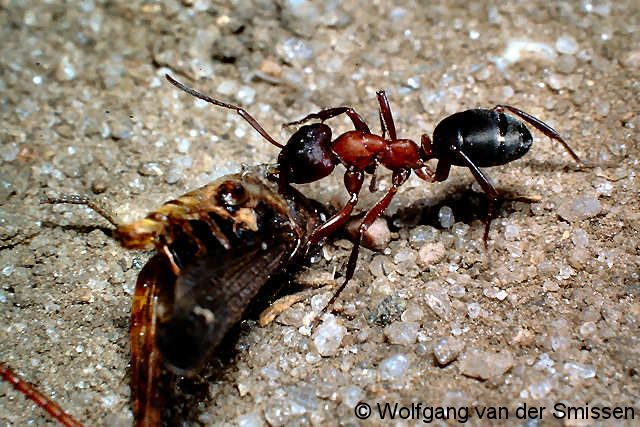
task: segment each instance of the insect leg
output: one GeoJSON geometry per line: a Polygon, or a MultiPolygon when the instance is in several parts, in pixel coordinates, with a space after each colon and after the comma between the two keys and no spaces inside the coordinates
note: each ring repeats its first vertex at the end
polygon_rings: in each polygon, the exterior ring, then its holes
{"type": "Polygon", "coordinates": [[[361,171],[348,170],[345,174],[344,179],[346,188],[350,195],[350,199],[345,206],[325,223],[313,231],[306,243],[306,253],[314,246],[318,244],[321,240],[337,231],[349,218],[358,201],[358,196],[364,181],[364,173],[361,171]]]}
{"type": "Polygon", "coordinates": [[[573,159],[581,166],[589,166],[583,161],[582,161],[574,151],[555,129],[539,119],[517,108],[507,105],[497,105],[492,109],[495,111],[501,113],[507,110],[516,115],[530,124],[550,138],[559,142],[573,159]]]}
{"type": "Polygon", "coordinates": [[[75,195],[64,195],[66,196],[54,197],[46,197],[41,200],[41,204],[74,204],[87,206],[104,218],[115,227],[117,228],[120,223],[117,219],[116,215],[97,201],[85,196],[75,195]]]}
{"type": "MultiPolygon", "coordinates": [[[[493,186],[488,179],[483,173],[461,149],[453,147],[451,148],[468,167],[483,190],[489,196],[489,205],[487,215],[485,219],[485,228],[483,238],[485,246],[486,248],[487,244],[490,226],[494,216],[494,208],[499,199],[499,193],[493,186]]],[[[436,176],[439,174],[436,171],[436,176]]]]}
{"type": "Polygon", "coordinates": [[[364,234],[377,218],[381,216],[386,209],[397,192],[398,188],[407,180],[410,175],[410,170],[401,170],[393,173],[392,179],[393,183],[391,187],[382,199],[381,199],[367,212],[358,230],[358,234],[355,240],[347,265],[347,269],[344,282],[336,291],[323,309],[321,313],[326,312],[333,304],[339,296],[353,276],[355,271],[360,246],[364,234]]]}
{"type": "MultiPolygon", "coordinates": [[[[436,181],[435,177],[435,173],[429,166],[425,165],[424,165],[420,167],[414,170],[414,171],[419,178],[423,180],[428,182],[432,182],[436,181]]],[[[450,169],[450,164],[449,167],[450,169]]]]}
{"type": "Polygon", "coordinates": [[[350,107],[336,107],[334,108],[325,109],[316,113],[312,113],[299,120],[282,125],[285,126],[290,126],[302,124],[313,119],[324,121],[342,114],[347,114],[353,123],[356,130],[368,133],[370,133],[370,130],[364,119],[354,110],[350,107]]]}
{"type": "Polygon", "coordinates": [[[0,362],[0,378],[8,382],[18,391],[48,413],[54,419],[64,426],[69,427],[81,427],[81,424],[69,415],[57,404],[38,390],[34,385],[23,379],[10,369],[4,362],[0,362]]]}
{"type": "Polygon", "coordinates": [[[395,126],[392,114],[387,96],[384,90],[377,91],[377,96],[380,107],[380,111],[386,125],[391,141],[395,141],[397,139],[395,126]]]}
{"type": "Polygon", "coordinates": [[[268,307],[260,313],[258,320],[258,324],[263,327],[268,325],[284,311],[296,303],[302,301],[307,300],[314,296],[323,292],[329,288],[333,287],[335,285],[328,285],[314,289],[310,289],[295,293],[296,294],[287,295],[278,299],[268,307]]]}
{"type": "Polygon", "coordinates": [[[221,107],[234,110],[246,121],[264,138],[269,142],[277,147],[282,148],[283,146],[270,136],[264,129],[247,111],[240,107],[217,100],[197,91],[174,79],[166,73],[165,75],[166,79],[177,88],[193,96],[202,100],[221,107]]]}

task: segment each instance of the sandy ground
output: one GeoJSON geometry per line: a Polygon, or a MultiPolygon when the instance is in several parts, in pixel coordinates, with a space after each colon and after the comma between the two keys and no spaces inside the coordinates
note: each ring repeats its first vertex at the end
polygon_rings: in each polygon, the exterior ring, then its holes
{"type": "MultiPolygon", "coordinates": [[[[279,125],[326,106],[352,105],[378,130],[375,90],[387,89],[399,135],[417,140],[452,112],[507,103],[521,108],[554,125],[581,156],[599,167],[580,170],[562,148],[537,132],[531,153],[519,161],[486,171],[505,192],[541,196],[540,203],[504,202],[492,227],[488,253],[482,246],[482,199],[468,169],[455,168],[446,183],[427,184],[414,177],[404,186],[385,215],[393,238],[382,254],[363,249],[355,277],[336,307],[336,318],[323,326],[336,350],[315,343],[301,323],[314,302],[299,303],[266,328],[245,324],[224,370],[178,390],[179,399],[172,411],[191,425],[358,425],[353,406],[361,400],[373,408],[368,424],[383,424],[376,404],[461,408],[506,407],[511,425],[592,425],[603,420],[556,420],[553,405],[635,408],[635,420],[605,421],[605,425],[637,425],[640,416],[639,251],[640,8],[638,2],[505,2],[493,7],[480,2],[440,2],[425,7],[421,2],[347,2],[276,2],[263,1],[71,2],[65,6],[40,1],[0,2],[0,110],[2,150],[0,154],[0,358],[87,425],[130,425],[128,315],[135,278],[150,254],[124,250],[105,233],[108,223],[82,206],[39,206],[42,195],[97,194],[125,220],[137,219],[161,203],[244,165],[273,161],[278,153],[234,113],[201,104],[174,89],[162,77],[166,71],[206,92],[247,107],[274,137],[284,142],[290,133],[279,125]],[[525,420],[516,420],[516,408],[524,404],[548,409],[525,420]]],[[[0,422],[4,425],[49,425],[43,411],[0,382],[0,422]]],[[[330,243],[306,276],[342,275],[351,244],[340,240],[330,243]]],[[[300,188],[308,195],[336,207],[346,199],[340,170],[327,180],[300,188]]],[[[330,123],[336,134],[350,128],[347,121],[337,118],[330,123]]],[[[471,411],[468,425],[494,425],[471,411]]],[[[380,196],[366,193],[359,207],[364,210],[380,196]]],[[[427,422],[429,412],[422,410],[411,423],[427,422]]],[[[388,189],[390,173],[383,171],[380,183],[388,189]]]]}

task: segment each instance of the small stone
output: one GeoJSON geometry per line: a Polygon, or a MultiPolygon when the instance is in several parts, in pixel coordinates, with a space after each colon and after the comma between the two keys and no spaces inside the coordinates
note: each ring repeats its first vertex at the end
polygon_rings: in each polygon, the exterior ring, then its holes
{"type": "Polygon", "coordinates": [[[245,414],[237,418],[237,423],[239,427],[261,427],[265,425],[265,422],[262,416],[259,412],[254,412],[245,414]]]}
{"type": "Polygon", "coordinates": [[[443,366],[447,365],[457,359],[459,355],[465,347],[464,341],[454,337],[447,337],[439,339],[434,345],[433,350],[434,356],[439,365],[443,366]]]}
{"type": "Polygon", "coordinates": [[[338,393],[341,399],[342,403],[351,408],[352,408],[364,398],[364,393],[363,389],[355,385],[349,385],[341,388],[338,393]]]}
{"type": "Polygon", "coordinates": [[[512,241],[518,239],[520,230],[518,226],[511,224],[510,224],[505,227],[504,236],[505,240],[512,241]]]}
{"type": "Polygon", "coordinates": [[[77,73],[75,68],[70,59],[68,55],[63,55],[60,59],[56,71],[56,77],[61,81],[71,81],[76,77],[77,73]]]}
{"type": "Polygon", "coordinates": [[[433,311],[437,316],[443,319],[447,319],[450,311],[451,303],[448,296],[446,292],[440,288],[434,286],[430,286],[425,289],[425,295],[424,297],[427,304],[433,311]]]}
{"type": "Polygon", "coordinates": [[[585,248],[588,244],[589,241],[587,233],[583,230],[579,228],[574,230],[572,234],[571,239],[575,246],[579,248],[585,248]]]}
{"type": "Polygon", "coordinates": [[[0,153],[0,157],[3,161],[7,162],[11,162],[15,160],[18,156],[20,149],[19,145],[13,142],[4,145],[4,147],[0,153]]]}
{"type": "MultiPolygon", "coordinates": [[[[391,239],[391,233],[388,226],[387,221],[381,218],[377,218],[374,222],[363,235],[363,246],[375,250],[381,250],[387,247],[391,239]]],[[[359,227],[363,219],[359,218],[355,218],[348,223],[345,227],[346,232],[351,238],[355,238],[357,235],[359,227]]]]}
{"type": "Polygon", "coordinates": [[[389,380],[394,381],[402,379],[406,371],[409,366],[409,359],[405,355],[401,354],[397,354],[385,359],[381,362],[379,366],[380,378],[383,380],[389,380]]]}
{"type": "Polygon", "coordinates": [[[533,399],[540,399],[546,396],[552,389],[552,384],[548,381],[542,381],[542,382],[532,384],[528,387],[530,395],[533,399]]]}
{"type": "Polygon", "coordinates": [[[109,182],[107,180],[100,178],[96,178],[91,184],[91,189],[94,194],[100,194],[105,192],[109,186],[109,182]]]}
{"type": "Polygon", "coordinates": [[[460,364],[460,371],[467,376],[484,380],[497,377],[502,375],[508,371],[514,365],[514,361],[513,357],[509,351],[505,350],[496,353],[484,351],[475,348],[469,350],[461,357],[460,364]]]}
{"type": "Polygon", "coordinates": [[[467,305],[467,310],[469,317],[469,318],[474,319],[480,316],[481,312],[481,308],[480,304],[473,302],[468,304],[467,305]]]}
{"type": "Polygon", "coordinates": [[[393,321],[398,319],[406,307],[406,303],[403,299],[396,296],[387,296],[370,312],[368,319],[370,323],[374,323],[383,326],[389,325],[393,321]]]}
{"type": "Polygon", "coordinates": [[[623,55],[620,62],[625,68],[638,70],[640,67],[640,49],[636,49],[627,52],[623,55]]]}
{"type": "Polygon", "coordinates": [[[439,241],[435,243],[427,243],[422,246],[418,252],[416,260],[417,265],[422,268],[425,269],[435,265],[443,261],[447,253],[445,246],[442,242],[439,241]]]}
{"type": "Polygon", "coordinates": [[[578,52],[579,46],[575,39],[569,35],[563,35],[557,39],[555,44],[556,50],[560,53],[569,55],[573,55],[578,52]]]}
{"type": "Polygon", "coordinates": [[[449,228],[455,223],[455,219],[451,208],[447,206],[442,206],[438,213],[438,217],[441,227],[445,228],[449,228]]]}
{"type": "Polygon", "coordinates": [[[404,322],[419,322],[423,319],[424,314],[423,310],[416,304],[410,303],[405,311],[401,314],[401,320],[404,322]]]}
{"type": "Polygon", "coordinates": [[[391,344],[408,345],[415,343],[416,341],[419,328],[419,324],[415,322],[409,322],[395,321],[384,329],[384,333],[388,340],[391,344]]]}
{"type": "Polygon", "coordinates": [[[313,49],[304,40],[297,38],[288,38],[281,44],[276,47],[276,50],[283,60],[290,63],[305,62],[312,58],[313,54],[313,49]]]}
{"type": "Polygon", "coordinates": [[[331,315],[328,315],[323,322],[317,329],[313,337],[313,342],[318,353],[323,356],[330,356],[336,354],[347,331],[346,328],[338,323],[335,316],[331,315]]]}
{"type": "Polygon", "coordinates": [[[587,338],[591,336],[596,332],[597,328],[595,323],[591,321],[590,321],[583,323],[580,328],[580,333],[583,337],[587,338]]]}
{"type": "Polygon", "coordinates": [[[138,174],[145,176],[159,176],[163,175],[162,169],[158,163],[152,162],[146,162],[140,164],[138,168],[138,174]]]}
{"type": "Polygon", "coordinates": [[[420,247],[423,243],[433,242],[438,240],[439,232],[436,228],[429,226],[424,225],[420,225],[413,228],[410,232],[409,240],[411,243],[414,248],[420,247]]]}
{"type": "Polygon", "coordinates": [[[557,214],[563,219],[569,222],[574,222],[592,218],[599,214],[602,208],[600,203],[596,197],[587,195],[588,196],[581,196],[567,200],[558,207],[557,214]]]}
{"type": "Polygon", "coordinates": [[[575,362],[566,362],[563,367],[564,372],[568,375],[571,380],[578,380],[594,378],[596,376],[596,372],[594,368],[590,366],[575,362]]]}

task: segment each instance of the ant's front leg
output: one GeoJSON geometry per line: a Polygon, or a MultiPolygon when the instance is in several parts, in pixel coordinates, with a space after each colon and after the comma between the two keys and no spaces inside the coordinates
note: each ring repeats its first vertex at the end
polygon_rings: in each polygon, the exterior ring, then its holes
{"type": "Polygon", "coordinates": [[[398,188],[407,180],[410,175],[410,170],[394,171],[392,179],[392,186],[388,191],[383,198],[378,201],[366,214],[361,224],[358,229],[358,233],[347,264],[347,269],[344,282],[336,291],[322,311],[322,313],[327,311],[336,300],[354,275],[360,246],[364,235],[376,219],[381,216],[386,209],[397,192],[398,188]]]}
{"type": "Polygon", "coordinates": [[[383,136],[384,132],[385,124],[389,134],[389,138],[393,141],[397,139],[395,126],[389,102],[385,91],[383,90],[376,92],[380,108],[381,124],[384,120],[383,129],[383,136]]]}
{"type": "Polygon", "coordinates": [[[306,250],[302,253],[309,253],[310,249],[317,245],[323,239],[334,233],[346,223],[358,201],[358,197],[364,181],[364,172],[355,170],[347,170],[344,177],[345,186],[350,195],[350,199],[342,209],[321,226],[314,230],[308,239],[306,245],[306,250]]]}
{"type": "Polygon", "coordinates": [[[282,125],[285,126],[290,126],[302,124],[313,119],[324,121],[342,114],[347,114],[353,123],[356,130],[368,133],[371,133],[369,128],[364,119],[351,107],[337,107],[322,110],[316,113],[312,113],[299,120],[282,125]]]}

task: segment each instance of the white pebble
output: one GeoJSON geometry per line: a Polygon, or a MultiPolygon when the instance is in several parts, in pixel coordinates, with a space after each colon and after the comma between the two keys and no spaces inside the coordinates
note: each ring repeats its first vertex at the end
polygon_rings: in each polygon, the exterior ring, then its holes
{"type": "Polygon", "coordinates": [[[509,241],[512,241],[517,239],[519,235],[520,230],[518,226],[511,224],[510,224],[505,227],[504,236],[504,238],[509,241]]]}
{"type": "Polygon", "coordinates": [[[313,338],[313,342],[318,353],[323,356],[330,356],[336,354],[347,331],[346,328],[338,323],[335,316],[331,315],[328,315],[323,322],[317,329],[313,338]]]}
{"type": "Polygon", "coordinates": [[[380,363],[379,368],[380,376],[382,380],[398,380],[402,378],[409,366],[409,360],[405,355],[401,354],[397,354],[385,359],[380,363]]]}
{"type": "Polygon", "coordinates": [[[557,212],[560,217],[567,221],[572,222],[591,218],[599,214],[602,208],[602,207],[597,197],[590,195],[583,195],[585,196],[580,196],[573,199],[568,199],[559,206],[557,212]]]}
{"type": "Polygon", "coordinates": [[[509,370],[514,365],[514,359],[512,355],[509,351],[505,350],[498,352],[483,351],[478,349],[471,349],[462,356],[460,364],[460,371],[467,376],[486,380],[487,379],[500,376],[509,370]]]}
{"type": "Polygon", "coordinates": [[[575,362],[568,362],[564,364],[564,371],[572,380],[587,379],[596,377],[596,372],[594,368],[590,366],[575,362]]]}
{"type": "Polygon", "coordinates": [[[480,315],[481,311],[481,306],[477,303],[469,303],[467,306],[467,311],[470,318],[473,319],[477,318],[480,315]]]}
{"type": "Polygon", "coordinates": [[[569,55],[573,55],[578,52],[579,46],[575,39],[569,35],[563,35],[557,39],[555,44],[556,50],[560,53],[569,55]]]}
{"type": "Polygon", "coordinates": [[[402,314],[400,319],[404,322],[420,322],[424,315],[423,311],[418,305],[414,304],[409,304],[406,310],[402,314]]]}
{"type": "Polygon", "coordinates": [[[451,208],[447,206],[442,206],[438,212],[438,216],[440,224],[443,228],[449,228],[455,223],[455,219],[451,208]]]}
{"type": "Polygon", "coordinates": [[[344,404],[351,408],[353,407],[363,399],[364,395],[364,391],[359,387],[355,385],[347,385],[349,386],[342,387],[339,391],[339,395],[341,399],[344,404]]]}
{"type": "Polygon", "coordinates": [[[435,343],[433,348],[434,356],[440,365],[446,365],[450,363],[455,360],[464,348],[465,344],[462,340],[452,337],[446,337],[439,340],[435,343]]]}
{"type": "Polygon", "coordinates": [[[385,328],[384,333],[388,340],[391,344],[406,345],[414,344],[416,342],[419,325],[417,322],[402,322],[396,321],[385,328]]]}

